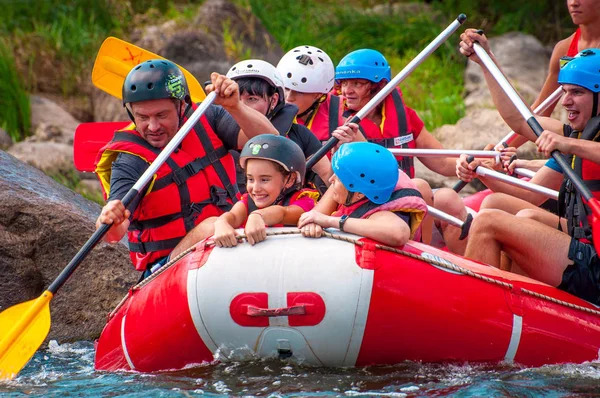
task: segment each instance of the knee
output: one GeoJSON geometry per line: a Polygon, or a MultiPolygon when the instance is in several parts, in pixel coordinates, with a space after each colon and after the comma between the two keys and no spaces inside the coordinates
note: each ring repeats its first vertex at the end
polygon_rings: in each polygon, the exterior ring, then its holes
{"type": "Polygon", "coordinates": [[[481,204],[480,209],[497,209],[502,207],[503,203],[506,199],[507,197],[508,196],[502,193],[493,193],[484,198],[484,199],[481,204]]]}
{"type": "Polygon", "coordinates": [[[534,219],[538,218],[536,216],[537,212],[532,209],[524,209],[517,212],[516,216],[522,218],[534,219]]]}
{"type": "Polygon", "coordinates": [[[479,212],[475,218],[474,218],[470,228],[470,237],[493,233],[497,224],[498,226],[499,217],[503,217],[506,213],[503,216],[501,211],[492,209],[484,209],[479,212]]]}
{"type": "Polygon", "coordinates": [[[433,196],[434,198],[433,192],[428,182],[422,179],[418,178],[411,179],[423,197],[427,204],[431,205],[433,202],[433,196]]]}
{"type": "Polygon", "coordinates": [[[453,190],[449,188],[442,188],[435,192],[434,199],[434,207],[438,209],[454,216],[463,220],[465,219],[467,214],[465,206],[463,201],[461,197],[453,190]]]}

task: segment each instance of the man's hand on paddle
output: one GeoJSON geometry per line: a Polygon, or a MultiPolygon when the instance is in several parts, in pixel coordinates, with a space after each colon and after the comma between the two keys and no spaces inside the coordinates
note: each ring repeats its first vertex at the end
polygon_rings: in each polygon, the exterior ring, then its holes
{"type": "Polygon", "coordinates": [[[107,242],[114,243],[120,241],[125,234],[129,223],[130,212],[123,204],[120,200],[112,200],[105,205],[96,221],[96,229],[100,228],[100,226],[104,224],[113,225],[104,238],[107,242]]]}
{"type": "Polygon", "coordinates": [[[207,94],[213,91],[215,91],[217,95],[214,103],[223,106],[226,110],[235,108],[240,105],[241,101],[240,102],[239,88],[238,84],[234,81],[219,73],[213,72],[211,75],[211,83],[204,88],[207,94]]]}
{"type": "Polygon", "coordinates": [[[471,60],[479,64],[481,63],[480,59],[475,53],[473,46],[473,42],[478,42],[484,49],[489,55],[490,49],[488,41],[486,37],[481,30],[474,29],[470,28],[465,30],[460,36],[461,40],[459,44],[459,52],[467,57],[471,60]]]}
{"type": "Polygon", "coordinates": [[[535,143],[538,147],[538,152],[543,152],[546,157],[551,157],[551,151],[557,150],[563,153],[570,153],[571,146],[570,143],[571,138],[568,138],[547,130],[544,130],[538,138],[535,143]]]}

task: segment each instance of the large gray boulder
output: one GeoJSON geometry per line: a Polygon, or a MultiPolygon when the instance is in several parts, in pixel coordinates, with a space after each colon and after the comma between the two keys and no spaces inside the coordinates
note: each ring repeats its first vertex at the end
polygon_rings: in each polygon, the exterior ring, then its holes
{"type": "MultiPolygon", "coordinates": [[[[100,207],[52,180],[40,171],[21,162],[5,152],[0,151],[0,292],[0,311],[22,302],[36,298],[46,289],[93,233],[95,220],[100,211],[100,207]]],[[[107,314],[115,307],[139,276],[130,263],[127,249],[124,244],[112,245],[100,243],[87,257],[51,302],[52,325],[48,338],[64,342],[93,339],[98,337],[105,323],[107,314]]]]}
{"type": "MultiPolygon", "coordinates": [[[[211,72],[226,73],[233,64],[245,58],[256,58],[265,60],[276,65],[284,53],[277,42],[266,30],[258,18],[245,8],[226,0],[207,0],[201,6],[195,19],[189,24],[168,21],[160,25],[148,25],[134,31],[128,41],[177,63],[189,71],[201,84],[210,79],[211,72]]],[[[94,120],[99,121],[127,120],[126,115],[119,100],[94,90],[93,95],[94,120]]]]}

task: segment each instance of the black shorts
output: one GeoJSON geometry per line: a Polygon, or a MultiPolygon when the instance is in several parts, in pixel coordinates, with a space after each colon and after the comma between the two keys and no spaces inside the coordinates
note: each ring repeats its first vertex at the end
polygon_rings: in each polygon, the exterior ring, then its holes
{"type": "Polygon", "coordinates": [[[596,305],[600,305],[600,261],[593,245],[580,242],[579,240],[572,238],[569,249],[568,258],[575,262],[568,266],[563,273],[562,281],[558,288],[579,297],[596,305]]]}

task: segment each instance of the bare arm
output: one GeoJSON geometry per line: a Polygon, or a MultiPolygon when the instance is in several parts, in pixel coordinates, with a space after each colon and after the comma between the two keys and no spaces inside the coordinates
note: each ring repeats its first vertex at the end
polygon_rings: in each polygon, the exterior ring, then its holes
{"type": "MultiPolygon", "coordinates": [[[[553,93],[559,86],[557,81],[560,68],[560,58],[566,55],[574,34],[568,38],[560,41],[554,47],[549,64],[548,75],[538,97],[532,105],[532,109],[534,109],[553,93]]],[[[556,105],[556,103],[549,106],[548,109],[540,114],[542,116],[550,116],[556,105]]]]}
{"type": "MultiPolygon", "coordinates": [[[[489,49],[489,45],[485,36],[477,34],[474,29],[468,29],[461,35],[460,52],[474,62],[480,64],[494,103],[498,111],[504,120],[514,132],[523,136],[532,141],[537,138],[521,114],[487,68],[484,67],[482,63],[473,50],[473,45],[476,41],[484,48],[496,65],[498,64],[494,56],[489,49]]],[[[537,119],[544,129],[551,130],[562,135],[562,123],[556,120],[546,117],[537,117],[537,119]]]]}
{"type": "Polygon", "coordinates": [[[290,225],[295,225],[300,217],[305,211],[300,207],[295,205],[285,206],[274,205],[254,211],[249,215],[262,217],[264,224],[271,226],[279,224],[290,225]]]}
{"type": "Polygon", "coordinates": [[[240,99],[239,90],[239,86],[232,80],[223,75],[216,73],[211,73],[211,83],[206,88],[207,93],[214,91],[218,94],[214,103],[221,105],[234,119],[238,123],[240,130],[238,137],[238,148],[242,148],[249,138],[262,134],[278,134],[277,130],[266,117],[266,116],[244,104],[240,99]]]}
{"type": "MultiPolygon", "coordinates": [[[[455,159],[451,158],[445,158],[441,157],[437,158],[429,157],[418,158],[426,167],[444,176],[455,176],[455,159]]],[[[416,145],[418,148],[433,149],[444,149],[441,143],[430,133],[423,127],[416,140],[416,145]]]]}

